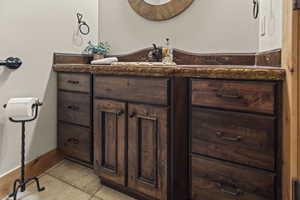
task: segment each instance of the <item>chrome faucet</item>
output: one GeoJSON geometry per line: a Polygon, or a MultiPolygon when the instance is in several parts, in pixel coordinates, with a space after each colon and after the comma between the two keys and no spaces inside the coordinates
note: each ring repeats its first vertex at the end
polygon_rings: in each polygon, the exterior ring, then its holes
{"type": "Polygon", "coordinates": [[[160,62],[162,61],[162,49],[161,47],[157,47],[157,45],[155,44],[153,44],[153,49],[148,53],[148,57],[149,61],[160,62]]]}

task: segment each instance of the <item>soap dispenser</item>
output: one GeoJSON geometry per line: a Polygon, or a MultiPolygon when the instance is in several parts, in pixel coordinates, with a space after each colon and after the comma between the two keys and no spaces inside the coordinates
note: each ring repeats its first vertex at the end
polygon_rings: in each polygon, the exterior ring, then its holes
{"type": "Polygon", "coordinates": [[[165,63],[174,63],[173,60],[173,50],[171,46],[170,40],[168,37],[166,40],[166,47],[164,47],[162,52],[163,56],[162,62],[165,63]]]}

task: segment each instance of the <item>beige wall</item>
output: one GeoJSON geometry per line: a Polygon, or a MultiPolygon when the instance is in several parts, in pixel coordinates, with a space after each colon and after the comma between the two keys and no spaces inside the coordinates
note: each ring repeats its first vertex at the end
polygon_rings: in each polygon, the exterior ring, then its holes
{"type": "Polygon", "coordinates": [[[108,1],[100,1],[99,8],[99,32],[101,40],[107,41],[113,46],[113,53],[124,53],[151,46],[152,43],[163,44],[165,37],[171,37],[174,47],[189,51],[209,53],[224,52],[228,53],[255,52],[258,50],[258,20],[252,19],[252,0],[195,0],[189,9],[179,16],[168,21],[160,22],[149,21],[137,15],[130,7],[127,0],[110,0],[108,1]]]}
{"type": "Polygon", "coordinates": [[[260,3],[261,4],[260,9],[260,15],[259,19],[260,23],[259,27],[260,27],[259,36],[260,34],[259,41],[259,51],[265,51],[270,50],[277,49],[282,47],[282,0],[261,0],[260,3]],[[263,26],[265,20],[265,31],[263,31],[263,26]],[[265,35],[262,35],[262,32],[265,32],[265,35]]]}
{"type": "MultiPolygon", "coordinates": [[[[92,0],[87,1],[79,0],[53,0],[49,1],[33,0],[19,1],[21,0],[1,0],[0,3],[0,60],[9,56],[17,56],[23,59],[24,63],[22,67],[17,70],[10,70],[0,67],[0,176],[19,166],[20,154],[20,125],[13,124],[7,120],[2,106],[11,97],[35,96],[41,98],[45,103],[41,111],[39,119],[34,123],[27,124],[27,138],[26,142],[27,158],[30,160],[52,149],[56,148],[56,78],[54,74],[51,70],[52,58],[53,52],[81,52],[84,46],[76,46],[72,39],[73,32],[76,26],[76,11],[80,11],[84,13],[85,20],[90,24],[92,32],[90,39],[97,40],[98,32],[98,0],[92,0]]],[[[85,38],[85,43],[88,39],[89,38],[85,38]]]]}

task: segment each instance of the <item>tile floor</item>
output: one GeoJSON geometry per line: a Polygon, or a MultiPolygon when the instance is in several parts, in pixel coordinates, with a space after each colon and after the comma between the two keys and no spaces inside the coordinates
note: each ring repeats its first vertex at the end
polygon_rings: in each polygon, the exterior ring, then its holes
{"type": "MultiPolygon", "coordinates": [[[[99,178],[95,174],[94,176],[93,170],[82,166],[67,160],[64,160],[40,176],[40,180],[41,186],[46,187],[46,190],[40,193],[36,191],[36,187],[34,183],[29,185],[25,193],[18,193],[18,200],[134,200],[134,199],[126,195],[109,188],[101,185],[99,178]]],[[[5,198],[2,200],[10,200],[9,198],[5,198]]]]}

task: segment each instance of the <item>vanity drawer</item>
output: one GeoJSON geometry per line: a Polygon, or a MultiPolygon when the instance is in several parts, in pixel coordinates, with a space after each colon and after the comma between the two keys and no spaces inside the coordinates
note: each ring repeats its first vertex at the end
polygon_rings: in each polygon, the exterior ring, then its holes
{"type": "Polygon", "coordinates": [[[88,128],[72,125],[65,123],[59,123],[58,128],[59,126],[58,133],[59,136],[58,141],[59,149],[66,155],[71,157],[79,159],[83,161],[90,162],[92,161],[91,153],[92,145],[91,134],[91,130],[88,128]]]}
{"type": "Polygon", "coordinates": [[[275,117],[264,116],[252,114],[223,111],[192,107],[192,152],[217,158],[231,161],[255,167],[273,170],[275,169],[275,147],[274,143],[275,139],[275,117]]]}
{"type": "Polygon", "coordinates": [[[215,80],[208,80],[192,79],[192,104],[194,105],[220,108],[236,110],[256,112],[270,114],[274,114],[275,92],[275,88],[276,84],[272,82],[245,81],[237,81],[215,80]]]}
{"type": "Polygon", "coordinates": [[[135,77],[113,76],[96,76],[94,82],[94,95],[98,97],[104,97],[129,101],[146,103],[168,105],[168,96],[169,78],[151,78],[135,77]]]}
{"type": "Polygon", "coordinates": [[[191,194],[192,200],[255,200],[273,200],[275,195],[274,187],[275,183],[275,176],[273,173],[241,166],[223,162],[199,156],[191,156],[191,163],[192,170],[191,175],[191,194]]]}
{"type": "Polygon", "coordinates": [[[64,90],[74,91],[90,93],[91,83],[90,75],[89,74],[79,73],[58,73],[58,88],[64,90]]]}
{"type": "Polygon", "coordinates": [[[58,91],[58,119],[62,121],[68,122],[81,125],[90,127],[91,125],[90,96],[87,94],[76,93],[68,92],[64,92],[60,91],[59,93],[58,91]]]}

